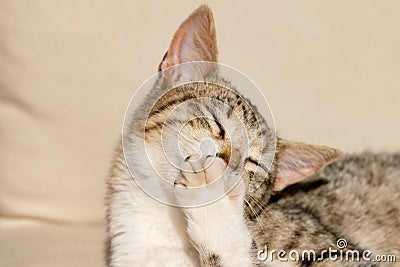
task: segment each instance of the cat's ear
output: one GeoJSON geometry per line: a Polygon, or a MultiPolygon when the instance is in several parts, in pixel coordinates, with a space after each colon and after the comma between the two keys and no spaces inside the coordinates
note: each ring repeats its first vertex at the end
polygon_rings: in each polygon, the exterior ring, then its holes
{"type": "Polygon", "coordinates": [[[301,143],[292,142],[280,139],[278,141],[276,157],[276,177],[274,187],[274,191],[280,191],[290,185],[301,181],[311,175],[323,167],[337,159],[341,154],[340,150],[324,146],[318,146],[301,143]]]}
{"type": "MultiPolygon", "coordinates": [[[[208,6],[202,5],[191,14],[180,26],[174,35],[169,48],[162,61],[159,66],[159,71],[165,70],[169,67],[184,63],[196,61],[202,61],[217,62],[217,51],[215,27],[212,13],[208,6]]],[[[178,73],[177,76],[184,75],[190,75],[194,73],[178,73]]],[[[182,71],[196,71],[189,68],[182,68],[182,71]]],[[[207,73],[203,73],[204,76],[207,73]]]]}

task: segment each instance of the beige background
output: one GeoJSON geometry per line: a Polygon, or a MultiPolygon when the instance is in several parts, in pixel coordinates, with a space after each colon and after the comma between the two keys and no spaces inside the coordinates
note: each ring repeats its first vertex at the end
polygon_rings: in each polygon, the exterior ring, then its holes
{"type": "MultiPolygon", "coordinates": [[[[0,0],[0,241],[13,245],[6,250],[0,247],[0,259],[13,254],[18,248],[22,226],[9,221],[39,220],[51,223],[81,223],[100,226],[94,235],[91,254],[102,252],[97,236],[102,235],[104,181],[113,149],[120,135],[124,111],[131,96],[144,80],[154,73],[174,32],[182,20],[203,1],[122,1],[0,0]]],[[[222,1],[206,1],[214,10],[221,61],[242,71],[253,79],[267,97],[275,117],[278,129],[282,136],[301,141],[334,146],[349,152],[366,150],[400,150],[400,127],[398,121],[400,110],[400,1],[348,1],[222,1]]],[[[28,235],[33,244],[52,246],[54,240],[37,242],[35,238],[47,236],[40,233],[28,235]]],[[[82,229],[72,232],[62,230],[61,241],[68,236],[82,236],[82,229]]],[[[57,231],[52,228],[47,234],[52,238],[57,231]]],[[[40,261],[37,265],[29,258],[30,266],[41,266],[40,261]]],[[[10,266],[18,266],[17,262],[9,259],[10,266]]],[[[68,252],[73,256],[73,244],[68,252]]]]}

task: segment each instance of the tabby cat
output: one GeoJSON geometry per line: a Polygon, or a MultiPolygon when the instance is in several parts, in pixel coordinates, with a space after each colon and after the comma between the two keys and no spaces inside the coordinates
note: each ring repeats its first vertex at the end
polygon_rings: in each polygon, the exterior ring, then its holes
{"type": "MultiPolygon", "coordinates": [[[[226,191],[224,197],[210,204],[195,208],[181,208],[163,204],[144,193],[132,178],[125,161],[122,145],[118,147],[108,181],[107,206],[108,235],[107,258],[109,266],[327,266],[387,266],[362,257],[358,260],[332,260],[332,255],[337,257],[356,250],[362,253],[370,251],[367,255],[373,260],[375,255],[395,255],[400,262],[400,154],[375,154],[343,155],[336,149],[293,142],[275,136],[273,131],[257,112],[256,108],[240,92],[246,93],[245,88],[237,88],[228,81],[223,79],[214,68],[177,68],[173,73],[161,75],[148,96],[149,100],[182,77],[189,76],[201,77],[202,81],[182,84],[172,89],[159,100],[148,116],[138,109],[131,121],[127,135],[131,146],[135,147],[142,141],[150,148],[150,157],[159,158],[155,163],[165,179],[174,186],[174,193],[177,201],[185,197],[185,190],[200,186],[208,187],[225,170],[220,189],[226,191]],[[231,108],[231,112],[223,112],[218,106],[205,102],[197,102],[180,113],[180,119],[199,117],[180,131],[183,142],[180,153],[186,155],[181,165],[190,171],[182,171],[164,160],[160,140],[166,118],[170,112],[188,99],[199,99],[205,97],[216,99],[231,108]],[[233,125],[232,112],[238,115],[250,134],[249,153],[229,149],[232,143],[240,147],[245,140],[226,133],[225,125],[233,125]],[[195,149],[205,137],[216,143],[217,151],[196,156],[195,149]],[[311,249],[316,252],[308,257],[291,260],[282,260],[284,252],[295,250],[300,254],[311,249]],[[226,185],[241,169],[245,170],[243,178],[230,191],[226,185]],[[203,167],[208,160],[213,159],[206,169],[196,167],[191,158],[196,158],[203,167]],[[145,138],[139,137],[140,125],[145,125],[145,138]],[[203,118],[198,114],[211,114],[213,120],[203,118]],[[337,250],[329,254],[324,251],[330,248],[337,250]],[[338,240],[346,243],[338,248],[338,240]],[[276,250],[274,259],[268,254],[276,250]],[[256,181],[262,181],[261,185],[254,186],[256,181]],[[259,123],[254,123],[256,116],[259,123]]],[[[207,6],[201,6],[183,22],[173,37],[170,47],[159,67],[161,71],[185,62],[203,61],[217,62],[217,51],[215,30],[212,13],[207,6]]],[[[135,170],[144,177],[149,176],[148,166],[143,165],[144,150],[134,152],[135,170]]],[[[172,120],[168,127],[171,131],[179,130],[172,120]]]]}

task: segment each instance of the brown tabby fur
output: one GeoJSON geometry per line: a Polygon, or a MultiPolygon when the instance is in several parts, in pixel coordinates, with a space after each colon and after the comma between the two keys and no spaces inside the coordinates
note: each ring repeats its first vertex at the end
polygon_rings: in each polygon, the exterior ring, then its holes
{"type": "MultiPolygon", "coordinates": [[[[149,118],[138,111],[136,120],[132,121],[131,131],[134,136],[138,126],[146,120],[146,142],[155,145],[159,144],[161,130],[167,114],[178,105],[190,99],[205,97],[217,99],[229,106],[244,122],[250,133],[250,156],[244,159],[240,151],[231,151],[231,137],[225,134],[223,125],[229,118],[230,114],[218,114],[218,106],[195,104],[186,116],[197,116],[208,112],[214,115],[214,120],[200,119],[192,121],[187,130],[181,133],[193,141],[207,137],[211,138],[223,148],[215,155],[227,161],[231,160],[237,169],[245,167],[246,196],[243,204],[244,214],[248,228],[254,241],[254,265],[270,264],[256,260],[256,251],[268,245],[268,249],[298,250],[313,249],[318,253],[330,247],[336,248],[336,241],[340,238],[346,239],[348,243],[347,249],[370,250],[375,254],[394,254],[400,262],[400,154],[380,154],[364,153],[357,155],[343,155],[335,149],[292,142],[273,136],[272,131],[251,103],[239,93],[241,90],[220,77],[217,73],[211,71],[202,78],[206,81],[179,86],[168,93],[152,108],[149,118]],[[275,157],[271,167],[268,160],[276,144],[275,157]],[[263,181],[260,187],[254,187],[254,181],[263,181]],[[264,146],[259,145],[265,140],[264,146]],[[216,83],[225,85],[219,87],[216,83]]],[[[214,26],[212,14],[208,7],[201,6],[178,30],[164,59],[160,65],[160,70],[181,63],[192,61],[216,61],[217,57],[214,26]],[[187,34],[193,31],[197,33],[192,54],[187,48],[182,51],[186,39],[194,37],[187,34]]],[[[118,194],[130,188],[127,178],[121,178],[126,167],[120,146],[108,182],[108,194],[109,254],[111,259],[113,252],[112,240],[120,233],[112,232],[110,226],[119,212],[110,205],[118,198],[118,194]]],[[[304,260],[294,263],[299,266],[373,266],[372,262],[358,262],[332,261],[322,255],[322,261],[304,260]]],[[[201,266],[220,266],[220,255],[213,254],[206,248],[198,248],[201,266]]],[[[166,83],[171,82],[172,77],[164,77],[153,87],[155,91],[163,90],[166,83]]],[[[173,182],[175,177],[166,175],[173,182]]],[[[149,99],[153,98],[150,92],[149,99]]]]}

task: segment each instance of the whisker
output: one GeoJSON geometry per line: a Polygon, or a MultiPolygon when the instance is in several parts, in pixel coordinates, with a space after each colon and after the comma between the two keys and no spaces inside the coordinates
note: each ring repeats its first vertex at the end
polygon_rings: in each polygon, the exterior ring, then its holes
{"type": "MultiPolygon", "coordinates": [[[[261,207],[259,206],[260,204],[263,208],[264,211],[265,209],[266,211],[267,207],[268,206],[264,205],[256,199],[251,195],[247,194],[247,196],[257,203],[257,201],[259,205],[257,206],[261,207]]],[[[270,214],[268,212],[264,212],[263,214],[268,217],[270,217],[270,214]]]]}
{"type": "Polygon", "coordinates": [[[259,217],[252,207],[249,202],[245,199],[245,201],[248,205],[251,211],[255,217],[255,220],[256,218],[258,224],[263,232],[265,233],[264,227],[263,229],[261,222],[260,224],[260,222],[258,218],[259,217]]]}
{"type": "Polygon", "coordinates": [[[261,203],[255,198],[251,195],[248,194],[247,196],[252,200],[253,200],[258,207],[262,210],[263,210],[267,207],[261,203]]]}

